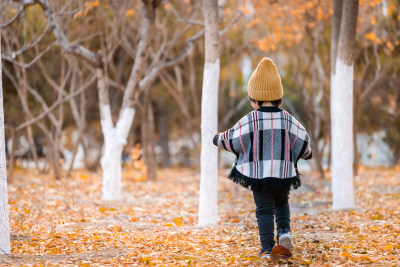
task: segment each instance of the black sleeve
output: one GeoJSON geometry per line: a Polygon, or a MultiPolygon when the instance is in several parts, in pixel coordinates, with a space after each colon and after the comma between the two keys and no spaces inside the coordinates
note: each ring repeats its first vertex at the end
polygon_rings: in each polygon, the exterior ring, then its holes
{"type": "Polygon", "coordinates": [[[303,159],[308,160],[311,158],[312,158],[313,154],[311,150],[310,153],[306,158],[303,159]]]}
{"type": "Polygon", "coordinates": [[[218,141],[219,135],[215,135],[213,139],[213,144],[216,146],[218,146],[218,141]]]}

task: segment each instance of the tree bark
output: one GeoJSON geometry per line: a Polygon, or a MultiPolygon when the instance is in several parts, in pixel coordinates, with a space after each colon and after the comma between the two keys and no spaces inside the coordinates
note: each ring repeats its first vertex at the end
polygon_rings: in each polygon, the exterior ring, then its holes
{"type": "Polygon", "coordinates": [[[337,53],[338,43],[341,25],[342,16],[343,4],[343,0],[334,0],[333,3],[333,11],[334,11],[333,15],[331,19],[332,28],[331,39],[331,89],[332,87],[332,73],[334,74],[336,70],[336,63],[337,53]]]}
{"type": "Polygon", "coordinates": [[[335,60],[335,67],[333,72],[331,94],[332,155],[332,179],[333,209],[338,209],[353,208],[355,205],[354,201],[353,182],[353,168],[352,164],[353,160],[353,83],[354,61],[354,50],[358,11],[358,0],[344,0],[342,8],[342,12],[336,58],[331,60],[335,60]]]}
{"type": "Polygon", "coordinates": [[[0,254],[10,254],[10,234],[8,208],[8,194],[7,185],[6,162],[5,146],[4,123],[3,95],[2,78],[2,71],[1,48],[1,34],[0,37],[0,254]]]}
{"type": "Polygon", "coordinates": [[[203,0],[203,13],[205,20],[205,62],[203,78],[202,94],[201,115],[201,174],[198,225],[217,225],[217,196],[218,174],[218,153],[217,149],[212,142],[214,136],[217,132],[218,106],[218,87],[220,68],[220,59],[219,34],[218,25],[219,21],[218,12],[218,0],[203,0]]]}
{"type": "Polygon", "coordinates": [[[11,129],[11,141],[12,139],[9,157],[9,168],[7,176],[8,176],[8,180],[11,182],[13,179],[14,174],[15,158],[15,152],[17,143],[18,135],[18,134],[13,126],[11,129]]]}
{"type": "MultiPolygon", "coordinates": [[[[162,150],[161,165],[164,168],[170,167],[171,165],[170,157],[169,144],[168,123],[167,119],[168,115],[168,111],[166,111],[160,108],[160,107],[156,107],[156,117],[160,142],[162,150]]],[[[158,101],[158,104],[163,103],[164,102],[158,101]]],[[[163,105],[161,104],[161,108],[163,105]]]]}
{"type": "Polygon", "coordinates": [[[144,153],[144,160],[147,167],[146,175],[148,180],[155,180],[157,173],[157,163],[155,155],[154,146],[155,146],[154,139],[154,111],[153,106],[151,102],[151,96],[149,90],[146,90],[144,98],[144,103],[145,101],[142,117],[143,115],[142,128],[142,138],[144,153]]]}

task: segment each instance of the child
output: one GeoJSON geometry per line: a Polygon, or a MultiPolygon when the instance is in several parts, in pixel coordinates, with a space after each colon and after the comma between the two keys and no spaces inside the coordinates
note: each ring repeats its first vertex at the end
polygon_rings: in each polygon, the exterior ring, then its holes
{"type": "Polygon", "coordinates": [[[229,176],[234,182],[252,190],[256,207],[256,215],[258,223],[261,246],[260,257],[268,258],[275,243],[274,238],[274,214],[277,227],[277,237],[278,243],[292,250],[293,246],[290,231],[290,214],[288,201],[290,187],[297,189],[301,184],[297,167],[297,161],[301,158],[308,160],[313,157],[310,145],[310,139],[304,127],[292,116],[280,107],[282,103],[283,89],[278,71],[272,60],[268,58],[263,58],[251,76],[248,85],[248,95],[252,106],[254,110],[242,118],[230,129],[215,136],[213,141],[215,145],[235,154],[236,158],[229,176]]]}

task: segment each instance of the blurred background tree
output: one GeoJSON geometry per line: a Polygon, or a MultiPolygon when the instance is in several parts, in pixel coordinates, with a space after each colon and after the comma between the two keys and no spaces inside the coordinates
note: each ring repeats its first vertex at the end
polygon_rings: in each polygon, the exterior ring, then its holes
{"type": "MultiPolygon", "coordinates": [[[[13,1],[1,0],[0,21],[2,41],[5,120],[9,164],[14,165],[12,158],[26,158],[23,166],[46,172],[51,168],[56,177],[63,177],[69,170],[84,166],[92,170],[99,168],[104,142],[103,132],[99,107],[99,80],[106,85],[102,98],[108,103],[113,127],[121,116],[122,107],[132,107],[135,111],[132,127],[127,132],[120,154],[125,166],[131,168],[131,152],[137,143],[141,143],[138,159],[146,164],[143,175],[149,179],[157,177],[157,167],[181,166],[199,167],[201,95],[204,55],[204,21],[200,0],[185,0],[163,1],[157,6],[144,53],[139,53],[140,33],[146,12],[143,8],[148,1],[52,1],[42,6],[33,1],[13,1]],[[49,21],[50,11],[65,39],[56,34],[49,21]],[[136,70],[141,70],[134,84],[128,84],[136,70]],[[143,55],[145,59],[139,65],[137,55],[143,55]]],[[[333,10],[332,1],[292,1],[286,4],[280,1],[242,0],[219,1],[221,45],[219,90],[218,97],[219,130],[226,129],[251,109],[247,99],[246,84],[251,72],[262,57],[269,56],[277,63],[285,90],[284,108],[300,119],[312,136],[315,160],[310,167],[323,178],[330,167],[331,129],[330,125],[331,21],[333,10]]],[[[394,165],[400,160],[399,86],[400,48],[399,38],[400,26],[399,0],[360,0],[355,49],[353,138],[356,145],[354,151],[354,174],[360,165],[373,164],[394,165]],[[387,149],[382,151],[388,158],[373,161],[372,148],[377,137],[387,149]]],[[[226,164],[225,155],[221,153],[222,165],[226,164]]]]}

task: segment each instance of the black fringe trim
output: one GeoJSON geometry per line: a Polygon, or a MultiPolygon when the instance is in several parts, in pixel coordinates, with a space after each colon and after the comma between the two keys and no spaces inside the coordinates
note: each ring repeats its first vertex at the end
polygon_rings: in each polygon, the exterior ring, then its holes
{"type": "Polygon", "coordinates": [[[258,191],[259,190],[267,189],[272,187],[279,190],[288,190],[292,188],[296,189],[301,185],[301,181],[296,168],[297,175],[291,178],[281,178],[283,179],[277,178],[269,177],[261,179],[251,178],[244,175],[237,170],[236,167],[233,167],[228,177],[230,179],[234,182],[244,187],[249,189],[258,191]]]}

